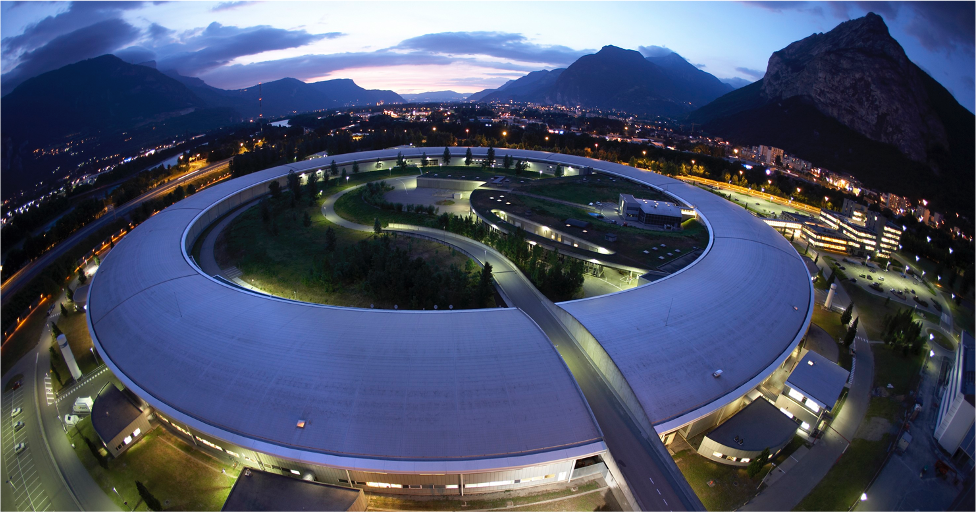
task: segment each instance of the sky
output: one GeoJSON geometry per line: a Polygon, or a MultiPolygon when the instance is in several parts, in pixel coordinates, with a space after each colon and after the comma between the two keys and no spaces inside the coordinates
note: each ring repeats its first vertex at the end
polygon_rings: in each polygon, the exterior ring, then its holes
{"type": "Polygon", "coordinates": [[[763,77],[770,54],[811,34],[828,31],[841,22],[872,12],[880,14],[911,60],[940,82],[970,111],[975,111],[975,2],[464,2],[443,2],[0,2],[0,79],[3,95],[25,79],[81,60],[111,53],[130,62],[156,61],[158,67],[197,77],[218,88],[237,89],[290,76],[307,82],[349,77],[362,87],[408,93],[447,90],[468,93],[496,87],[531,71],[566,67],[577,58],[609,44],[650,54],[671,50],[720,79],[737,78],[751,82],[763,77]]]}

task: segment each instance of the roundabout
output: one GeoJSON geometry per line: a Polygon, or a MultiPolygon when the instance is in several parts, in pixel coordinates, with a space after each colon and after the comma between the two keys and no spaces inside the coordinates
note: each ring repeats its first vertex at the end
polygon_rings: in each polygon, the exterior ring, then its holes
{"type": "MultiPolygon", "coordinates": [[[[683,429],[685,434],[711,427],[738,410],[742,397],[776,370],[806,334],[814,305],[813,290],[805,263],[781,235],[741,208],[703,190],[668,177],[620,165],[571,156],[520,150],[497,150],[531,162],[531,172],[557,164],[580,170],[585,167],[650,186],[693,208],[710,232],[709,245],[692,265],[650,284],[605,296],[552,304],[497,252],[458,235],[409,226],[387,227],[442,240],[491,265],[509,308],[456,311],[400,311],[345,308],[292,301],[239,288],[206,274],[189,254],[199,236],[230,211],[265,194],[272,179],[284,185],[288,172],[307,173],[325,167],[321,160],[307,160],[258,172],[203,190],[161,212],[136,229],[107,256],[90,286],[88,327],[100,356],[126,386],[156,409],[158,418],[183,434],[248,466],[311,477],[321,482],[414,494],[458,494],[505,490],[570,481],[577,461],[600,454],[621,486],[630,488],[641,508],[696,508],[696,502],[659,441],[683,429]],[[657,469],[638,461],[627,443],[647,445],[657,469]],[[647,478],[670,484],[663,493],[648,492],[647,478]],[[628,421],[640,431],[637,440],[625,439],[628,421]],[[613,458],[633,457],[624,470],[613,458]],[[665,478],[636,477],[642,470],[665,478]]],[[[339,165],[420,157],[422,149],[392,149],[336,156],[339,165]]],[[[452,148],[452,159],[462,159],[466,148],[452,148]]],[[[480,157],[487,148],[471,148],[480,157]]]]}

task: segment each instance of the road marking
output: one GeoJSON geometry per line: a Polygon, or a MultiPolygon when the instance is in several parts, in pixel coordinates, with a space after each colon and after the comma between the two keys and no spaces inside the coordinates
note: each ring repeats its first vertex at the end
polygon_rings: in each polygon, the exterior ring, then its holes
{"type": "Polygon", "coordinates": [[[653,479],[649,477],[649,481],[650,480],[653,485],[654,483],[653,479]]]}
{"type": "Polygon", "coordinates": [[[661,494],[661,493],[659,489],[657,487],[656,490],[657,491],[660,496],[661,494]]]}

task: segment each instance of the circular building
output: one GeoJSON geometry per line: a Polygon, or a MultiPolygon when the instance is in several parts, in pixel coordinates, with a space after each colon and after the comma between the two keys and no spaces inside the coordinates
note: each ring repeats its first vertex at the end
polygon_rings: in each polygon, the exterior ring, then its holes
{"type": "MultiPolygon", "coordinates": [[[[325,165],[321,159],[280,166],[207,188],[151,217],[132,232],[105,258],[90,288],[87,315],[93,342],[111,370],[127,387],[155,408],[157,418],[198,444],[223,453],[246,466],[296,475],[311,473],[321,482],[410,493],[460,493],[496,491],[570,480],[576,460],[607,452],[601,432],[571,373],[540,327],[523,310],[411,311],[369,310],[308,304],[241,289],[204,274],[189,254],[198,237],[224,214],[267,193],[270,180],[284,183],[288,172],[312,173],[325,165]]],[[[705,428],[738,410],[741,397],[770,375],[788,357],[807,330],[813,306],[813,289],[804,263],[783,237],[741,208],[680,181],[625,166],[571,156],[519,150],[497,150],[530,161],[536,171],[557,164],[579,169],[590,167],[655,187],[696,211],[711,233],[709,246],[692,265],[662,280],[621,293],[558,304],[558,317],[641,426],[650,435],[705,428]]],[[[336,156],[339,165],[420,157],[423,148],[383,150],[336,156]]],[[[454,148],[453,157],[461,159],[465,148],[454,148]]],[[[480,157],[486,148],[472,148],[480,157]]]]}

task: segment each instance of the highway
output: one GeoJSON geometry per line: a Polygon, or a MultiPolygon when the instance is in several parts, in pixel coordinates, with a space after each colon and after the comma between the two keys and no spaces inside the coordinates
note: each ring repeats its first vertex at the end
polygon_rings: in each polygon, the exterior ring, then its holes
{"type": "MultiPolygon", "coordinates": [[[[559,351],[582,390],[604,435],[604,440],[614,460],[606,461],[618,483],[623,479],[637,503],[631,505],[643,510],[703,510],[703,506],[686,482],[657,436],[646,438],[606,383],[555,314],[557,306],[543,296],[511,261],[492,248],[462,236],[435,229],[404,225],[390,225],[388,231],[417,233],[453,245],[484,262],[491,263],[495,280],[512,307],[520,308],[535,321],[559,351]]],[[[329,197],[323,204],[322,211],[327,220],[341,226],[362,231],[372,231],[372,226],[366,226],[345,220],[335,213],[334,204],[339,197],[359,188],[355,187],[329,197]]]]}
{"type": "Polygon", "coordinates": [[[111,214],[106,214],[80,229],[63,241],[26,265],[0,285],[0,304],[6,304],[11,296],[32,279],[39,275],[41,271],[75,245],[93,233],[112,222],[120,215],[124,216],[147,200],[156,199],[168,193],[178,186],[190,180],[195,179],[207,174],[227,169],[230,159],[226,159],[186,174],[172,181],[143,194],[135,199],[118,208],[111,214]]]}

